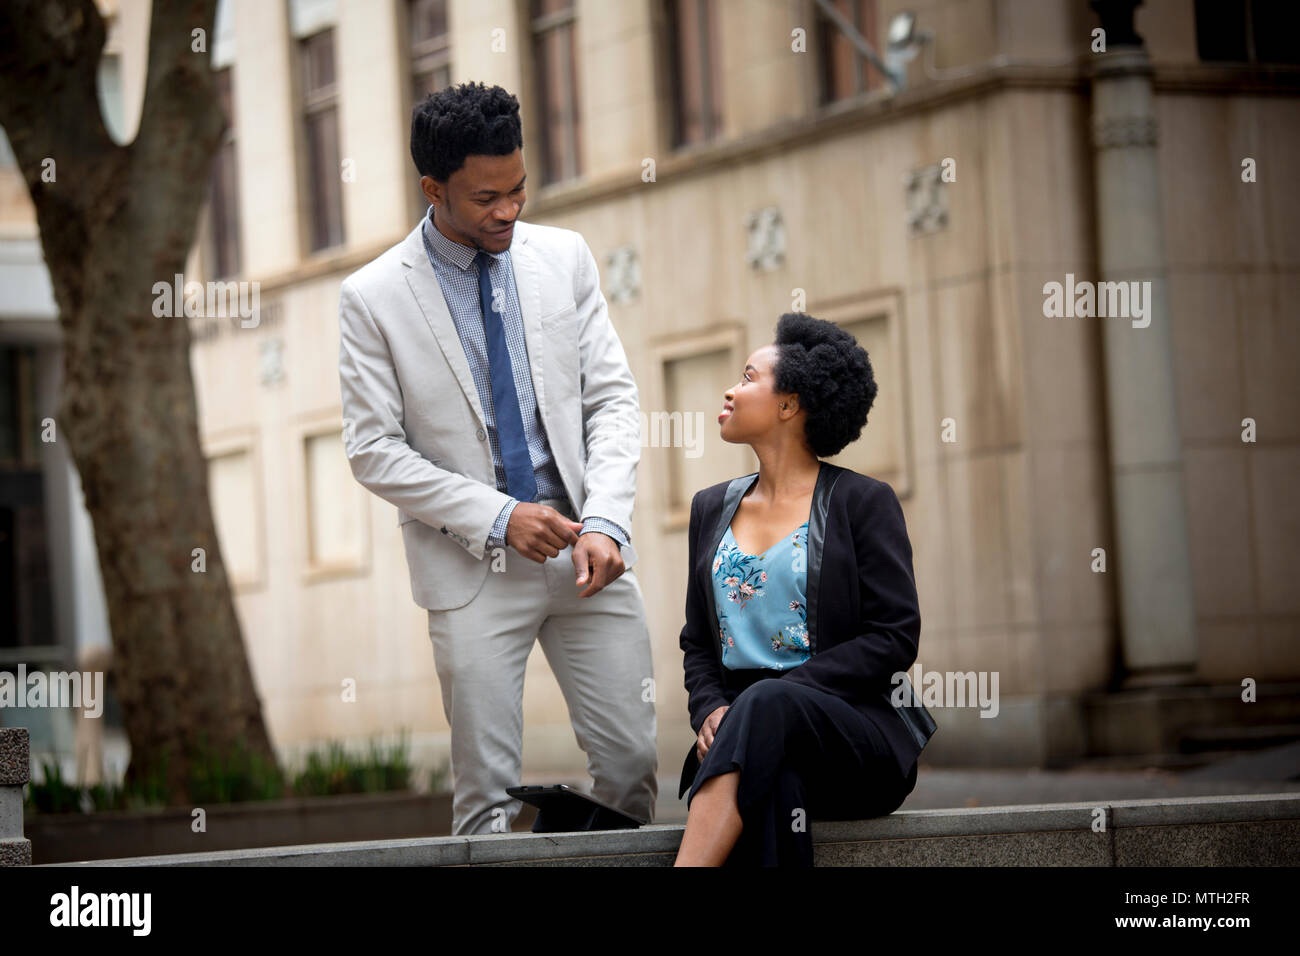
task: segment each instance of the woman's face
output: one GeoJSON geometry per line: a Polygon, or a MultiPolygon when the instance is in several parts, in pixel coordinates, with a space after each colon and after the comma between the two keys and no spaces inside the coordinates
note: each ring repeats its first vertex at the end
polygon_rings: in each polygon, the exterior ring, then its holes
{"type": "Polygon", "coordinates": [[[766,345],[752,353],[746,361],[740,380],[724,393],[724,406],[718,417],[721,438],[730,443],[747,443],[765,434],[778,425],[781,401],[790,402],[791,396],[780,395],[774,391],[774,367],[777,357],[776,345],[766,345]]]}

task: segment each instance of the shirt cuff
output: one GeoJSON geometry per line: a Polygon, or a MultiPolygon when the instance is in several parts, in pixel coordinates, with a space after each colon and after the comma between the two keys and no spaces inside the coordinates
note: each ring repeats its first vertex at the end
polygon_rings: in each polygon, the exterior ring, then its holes
{"type": "Polygon", "coordinates": [[[489,549],[506,546],[506,532],[510,515],[519,501],[512,498],[502,509],[490,530],[485,549],[489,549]]]}
{"type": "Polygon", "coordinates": [[[622,546],[627,546],[629,542],[628,534],[622,527],[607,519],[595,516],[584,519],[580,535],[595,531],[605,533],[614,539],[622,546]]]}

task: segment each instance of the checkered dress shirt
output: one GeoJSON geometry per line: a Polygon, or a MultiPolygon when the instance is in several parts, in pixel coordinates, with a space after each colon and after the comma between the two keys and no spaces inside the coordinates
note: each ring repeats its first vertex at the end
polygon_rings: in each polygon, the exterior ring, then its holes
{"type": "MultiPolygon", "coordinates": [[[[430,205],[422,224],[425,247],[461,341],[484,412],[498,490],[506,492],[507,482],[496,425],[475,257],[478,250],[447,238],[433,225],[434,206],[430,205]]],[[[490,274],[493,289],[502,289],[502,321],[531,462],[533,466],[539,499],[568,499],[545,433],[532,383],[521,313],[508,249],[501,253],[487,253],[492,259],[490,274]]],[[[629,544],[627,531],[608,519],[592,516],[584,519],[581,534],[599,530],[623,545],[629,544]]],[[[487,537],[486,549],[504,546],[509,517],[519,500],[513,499],[504,506],[487,537]]]]}

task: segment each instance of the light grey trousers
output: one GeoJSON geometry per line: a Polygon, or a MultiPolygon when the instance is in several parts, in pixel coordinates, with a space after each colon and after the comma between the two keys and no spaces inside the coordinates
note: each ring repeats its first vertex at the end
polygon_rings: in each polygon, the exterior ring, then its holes
{"type": "Polygon", "coordinates": [[[652,822],[657,790],[656,724],[651,649],[639,583],[630,569],[591,597],[579,598],[570,546],[541,565],[505,547],[503,571],[490,570],[477,597],[461,608],[429,612],[429,629],[445,714],[451,729],[454,835],[508,831],[523,805],[504,791],[519,784],[522,764],[522,699],[526,662],[535,640],[539,641],[565,699],[578,746],[587,754],[587,769],[594,781],[592,796],[641,820],[652,822]]]}

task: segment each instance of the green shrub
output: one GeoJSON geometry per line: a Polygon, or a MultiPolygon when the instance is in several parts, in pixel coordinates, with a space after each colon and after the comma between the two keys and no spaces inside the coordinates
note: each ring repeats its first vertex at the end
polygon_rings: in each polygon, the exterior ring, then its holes
{"type": "Polygon", "coordinates": [[[444,793],[450,791],[450,776],[449,765],[446,760],[440,766],[432,768],[429,779],[429,793],[444,793]]]}
{"type": "Polygon", "coordinates": [[[48,759],[42,762],[42,772],[43,780],[39,782],[32,781],[28,785],[30,805],[37,811],[47,813],[62,813],[80,811],[82,803],[82,788],[64,781],[59,763],[48,759]]]}
{"type": "Polygon", "coordinates": [[[249,751],[242,739],[237,740],[230,753],[220,752],[208,746],[204,735],[197,750],[197,756],[191,759],[188,789],[192,801],[199,805],[217,804],[274,799],[284,796],[284,782],[283,775],[277,764],[249,751]]]}
{"type": "Polygon", "coordinates": [[[309,796],[397,791],[410,789],[412,769],[407,754],[407,735],[403,730],[400,741],[385,751],[372,741],[364,758],[348,755],[340,743],[332,742],[323,750],[311,750],[306,756],[304,769],[293,778],[293,792],[298,795],[309,796]]]}
{"type": "MultiPolygon", "coordinates": [[[[307,752],[303,768],[290,779],[280,767],[249,751],[241,740],[224,756],[209,746],[204,736],[190,765],[189,790],[194,804],[206,805],[274,799],[286,796],[319,796],[411,790],[413,771],[409,758],[407,732],[403,729],[399,741],[386,748],[371,740],[365,755],[351,756],[338,741],[307,752]]],[[[166,755],[150,778],[134,780],[129,786],[107,783],[83,788],[63,780],[57,761],[43,762],[43,780],[25,786],[25,813],[60,813],[134,809],[167,805],[166,755]]],[[[434,770],[430,779],[434,793],[444,790],[448,773],[445,765],[434,770]]]]}

